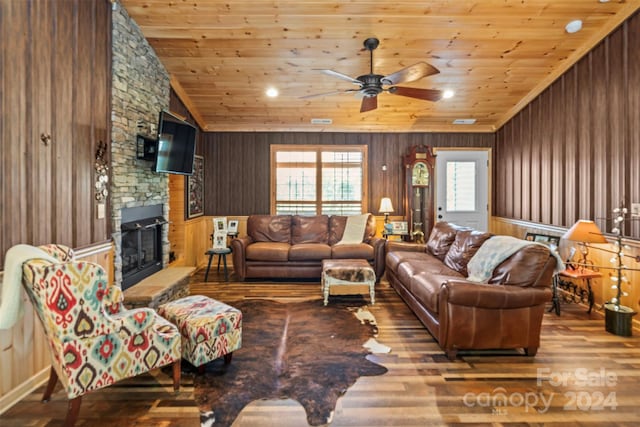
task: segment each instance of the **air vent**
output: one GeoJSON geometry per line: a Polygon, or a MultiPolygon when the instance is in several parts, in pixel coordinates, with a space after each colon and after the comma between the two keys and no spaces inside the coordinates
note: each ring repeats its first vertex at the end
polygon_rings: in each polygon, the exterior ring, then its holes
{"type": "Polygon", "coordinates": [[[451,123],[458,125],[470,125],[475,123],[476,121],[476,119],[456,119],[451,123]]]}
{"type": "Polygon", "coordinates": [[[332,119],[328,118],[312,118],[311,120],[311,124],[328,125],[332,124],[332,119]]]}

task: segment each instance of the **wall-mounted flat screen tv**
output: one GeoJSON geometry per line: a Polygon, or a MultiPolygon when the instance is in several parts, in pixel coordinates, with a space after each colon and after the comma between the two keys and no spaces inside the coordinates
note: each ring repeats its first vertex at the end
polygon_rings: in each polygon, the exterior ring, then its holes
{"type": "Polygon", "coordinates": [[[154,169],[157,172],[191,175],[193,172],[193,164],[196,147],[196,127],[169,112],[163,110],[160,112],[158,130],[158,143],[156,159],[154,169]]]}

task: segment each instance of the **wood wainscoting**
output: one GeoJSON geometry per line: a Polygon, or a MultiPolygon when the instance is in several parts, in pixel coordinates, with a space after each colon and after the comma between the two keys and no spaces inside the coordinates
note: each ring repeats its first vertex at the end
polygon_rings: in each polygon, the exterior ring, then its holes
{"type": "MultiPolygon", "coordinates": [[[[613,270],[607,267],[613,265],[610,261],[612,254],[604,251],[597,250],[598,246],[610,250],[614,247],[612,244],[592,245],[596,248],[590,250],[588,256],[595,266],[601,266],[599,270],[603,278],[591,279],[595,300],[594,309],[600,309],[603,303],[607,301],[613,296],[615,291],[611,289],[612,283],[608,276],[615,274],[613,270]]],[[[527,232],[561,236],[566,232],[567,228],[552,226],[536,223],[499,217],[492,217],[490,229],[492,233],[506,235],[523,238],[527,232]]],[[[635,312],[640,312],[640,271],[626,271],[626,275],[629,280],[630,285],[626,290],[630,294],[622,299],[623,305],[631,307],[635,312]]],[[[630,248],[624,252],[633,257],[640,255],[640,242],[636,240],[626,240],[622,242],[630,248]]],[[[633,268],[640,268],[640,264],[629,258],[625,258],[625,266],[633,268]]],[[[640,319],[634,318],[633,320],[636,326],[640,327],[640,319]]],[[[561,248],[566,244],[572,244],[561,241],[561,248]]]]}
{"type": "MultiPolygon", "coordinates": [[[[12,329],[0,330],[0,415],[24,396],[43,383],[49,377],[50,361],[50,355],[41,324],[26,294],[23,291],[24,314],[12,329]]],[[[108,274],[109,283],[113,283],[114,255],[114,247],[112,241],[105,241],[74,250],[76,258],[101,265],[108,274]]]]}

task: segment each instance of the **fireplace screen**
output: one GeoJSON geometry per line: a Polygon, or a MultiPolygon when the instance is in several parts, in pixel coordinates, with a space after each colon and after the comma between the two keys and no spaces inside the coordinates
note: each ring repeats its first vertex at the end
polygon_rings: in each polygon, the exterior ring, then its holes
{"type": "Polygon", "coordinates": [[[122,239],[122,270],[123,276],[128,275],[148,267],[158,261],[159,249],[159,243],[156,238],[156,230],[154,226],[153,228],[124,232],[122,239]]]}
{"type": "Polygon", "coordinates": [[[140,211],[134,213],[141,218],[131,221],[130,212],[122,218],[128,218],[130,222],[123,222],[121,226],[122,235],[121,246],[122,270],[122,290],[127,289],[153,273],[162,269],[162,226],[168,222],[161,216],[143,217],[152,213],[158,213],[140,208],[132,208],[140,211]]]}

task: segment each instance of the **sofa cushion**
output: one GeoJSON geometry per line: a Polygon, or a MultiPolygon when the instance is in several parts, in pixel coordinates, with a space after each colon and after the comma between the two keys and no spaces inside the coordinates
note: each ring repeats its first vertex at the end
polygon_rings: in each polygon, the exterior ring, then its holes
{"type": "Polygon", "coordinates": [[[439,313],[439,294],[442,284],[452,277],[450,276],[433,274],[429,272],[423,272],[414,275],[408,283],[409,291],[420,301],[424,304],[427,309],[434,313],[439,313]]]}
{"type": "MultiPolygon", "coordinates": [[[[346,225],[347,216],[334,215],[329,218],[329,243],[332,247],[342,239],[346,225]]],[[[376,235],[376,228],[375,217],[369,213],[369,215],[363,238],[363,243],[370,243],[372,238],[376,235]]]]}
{"type": "Polygon", "coordinates": [[[445,257],[444,262],[447,266],[463,275],[464,277],[468,277],[467,266],[468,262],[472,258],[483,243],[493,235],[491,233],[472,230],[464,230],[457,233],[453,243],[450,248],[445,257]]]}
{"type": "Polygon", "coordinates": [[[374,251],[372,246],[368,244],[364,243],[358,244],[347,244],[331,246],[331,259],[348,259],[350,258],[359,259],[374,260],[374,251]]]}
{"type": "Polygon", "coordinates": [[[331,258],[331,248],[328,244],[320,243],[299,243],[291,246],[289,250],[289,261],[319,261],[331,258]]]}
{"type": "Polygon", "coordinates": [[[396,273],[399,265],[405,262],[412,262],[420,265],[423,271],[437,272],[443,270],[448,272],[452,270],[445,265],[438,259],[428,253],[420,252],[405,252],[400,251],[396,252],[388,252],[386,259],[386,267],[393,272],[396,273]]]}
{"type": "Polygon", "coordinates": [[[423,259],[406,259],[398,265],[395,274],[404,284],[409,284],[412,276],[424,273],[434,275],[446,276],[449,278],[464,278],[461,274],[445,265],[434,257],[423,259]]]}
{"type": "Polygon", "coordinates": [[[288,261],[289,252],[291,245],[289,243],[273,242],[257,242],[246,246],[246,259],[254,261],[288,261]]]}
{"type": "Polygon", "coordinates": [[[427,244],[427,251],[442,261],[444,261],[446,255],[455,239],[457,232],[465,228],[442,221],[436,223],[432,229],[427,244]]]}
{"type": "Polygon", "coordinates": [[[319,215],[309,216],[295,215],[292,217],[291,238],[291,243],[294,245],[306,243],[320,243],[327,244],[328,242],[329,217],[326,215],[319,215]]]}
{"type": "Polygon", "coordinates": [[[247,224],[247,234],[252,238],[254,242],[273,242],[290,243],[291,239],[291,215],[252,215],[248,217],[247,224]]]}

